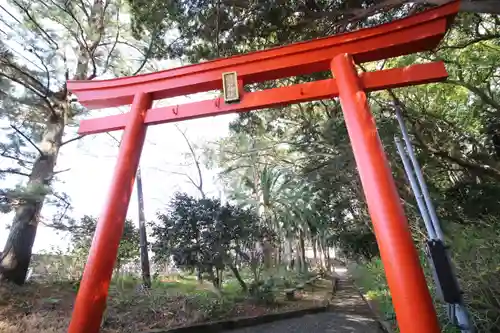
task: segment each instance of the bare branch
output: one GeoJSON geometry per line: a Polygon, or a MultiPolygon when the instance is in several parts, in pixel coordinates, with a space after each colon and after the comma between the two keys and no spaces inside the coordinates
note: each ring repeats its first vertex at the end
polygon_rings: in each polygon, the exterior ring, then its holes
{"type": "MultiPolygon", "coordinates": [[[[81,36],[81,41],[77,34],[75,33],[73,28],[68,26],[62,22],[56,17],[52,17],[51,19],[59,24],[65,28],[73,37],[80,46],[85,48],[88,49],[88,46],[86,42],[84,29],[79,21],[71,11],[66,4],[65,8],[64,8],[52,0],[48,0],[55,6],[60,10],[64,12],[70,16],[77,25],[81,36]]],[[[50,8],[46,3],[42,2],[41,2],[47,9],[51,9],[50,8]]]]}
{"type": "Polygon", "coordinates": [[[90,16],[87,10],[86,11],[86,6],[84,2],[82,1],[84,0],[79,0],[80,8],[84,14],[88,21],[90,21],[90,16]]]}
{"type": "MultiPolygon", "coordinates": [[[[105,62],[104,61],[103,72],[104,74],[107,70],[109,65],[109,62],[116,47],[119,39],[120,33],[120,28],[118,28],[116,34],[115,40],[112,46],[110,52],[109,50],[108,55],[105,62]]],[[[118,9],[116,16],[116,21],[119,22],[119,16],[120,12],[118,9]]]]}
{"type": "MultiPolygon", "coordinates": [[[[17,18],[13,15],[6,9],[1,5],[0,4],[0,8],[4,11],[13,19],[19,24],[22,25],[22,22],[17,18]]],[[[11,29],[14,30],[16,29],[12,29],[12,27],[11,26],[11,29]]]]}
{"type": "Polygon", "coordinates": [[[30,52],[33,54],[37,57],[44,68],[45,69],[46,77],[46,81],[47,81],[45,86],[46,92],[46,98],[49,94],[50,90],[50,72],[42,57],[36,52],[30,52]]]}
{"type": "Polygon", "coordinates": [[[27,8],[25,8],[15,0],[12,0],[13,3],[23,11],[29,20],[33,23],[48,42],[54,46],[56,50],[60,48],[58,44],[41,26],[34,18],[30,13],[27,8]]]}
{"type": "Polygon", "coordinates": [[[78,136],[73,138],[66,141],[62,143],[61,143],[60,147],[61,147],[65,145],[78,140],[84,137],[86,135],[80,135],[78,136]]]}
{"type": "Polygon", "coordinates": [[[187,144],[190,151],[198,173],[199,182],[195,183],[191,178],[192,177],[188,177],[196,188],[198,189],[202,197],[203,198],[207,197],[206,196],[203,190],[203,180],[201,168],[198,158],[194,149],[191,143],[187,137],[184,131],[181,130],[179,126],[176,123],[175,126],[181,134],[185,140],[186,144],[187,144]]]}
{"type": "MultiPolygon", "coordinates": [[[[29,85],[32,89],[32,90],[36,90],[41,98],[45,98],[48,96],[49,92],[48,87],[46,86],[36,78],[28,72],[27,72],[21,67],[9,61],[1,60],[0,63],[14,70],[15,71],[20,73],[28,79],[27,81],[31,81],[33,82],[28,82],[20,83],[25,86],[29,85]],[[46,90],[44,91],[40,91],[40,89],[46,90]]],[[[3,73],[3,75],[7,75],[9,74],[3,73]]]]}
{"type": "Polygon", "coordinates": [[[444,45],[438,48],[438,50],[443,49],[460,49],[465,48],[476,43],[478,43],[484,41],[499,39],[500,38],[500,34],[492,34],[483,36],[455,45],[444,45]]]}
{"type": "Polygon", "coordinates": [[[31,175],[23,172],[18,169],[10,168],[7,169],[0,169],[0,174],[6,173],[9,174],[14,174],[28,177],[31,175]]]}
{"type": "Polygon", "coordinates": [[[193,179],[193,178],[188,175],[189,174],[179,172],[171,171],[169,172],[172,174],[181,175],[187,177],[188,179],[192,184],[194,186],[201,192],[199,193],[203,193],[202,196],[204,199],[205,197],[205,196],[202,190],[198,185],[193,179]]]}
{"type": "Polygon", "coordinates": [[[21,131],[15,126],[13,125],[11,125],[12,128],[27,141],[38,151],[41,156],[45,156],[45,155],[36,144],[21,131]]]}
{"type": "Polygon", "coordinates": [[[6,151],[5,151],[0,154],[0,156],[1,156],[5,158],[11,159],[16,161],[21,164],[32,164],[35,162],[26,160],[13,156],[9,155],[6,154],[6,151]]]}
{"type": "MultiPolygon", "coordinates": [[[[127,41],[118,41],[118,44],[120,44],[128,46],[132,48],[133,48],[138,51],[143,55],[145,55],[145,54],[142,49],[141,49],[137,46],[132,44],[127,41]]],[[[103,43],[99,45],[101,46],[108,45],[112,43],[103,43]]]]}
{"type": "MultiPolygon", "coordinates": [[[[9,48],[9,52],[15,53],[18,56],[22,58],[26,61],[30,63],[34,66],[41,71],[43,71],[45,70],[32,60],[28,58],[20,52],[14,49],[8,45],[3,45],[9,48]]],[[[22,47],[24,51],[29,52],[30,52],[27,48],[26,50],[25,44],[15,40],[11,40],[11,41],[16,43],[17,44],[21,47],[22,47]]],[[[2,32],[7,36],[9,35],[4,31],[0,29],[0,32],[2,32]]],[[[2,19],[2,23],[4,23],[5,25],[5,23],[2,19]]],[[[34,54],[37,56],[38,58],[38,54],[34,54]]],[[[13,29],[12,27],[9,28],[13,29]]]]}
{"type": "Polygon", "coordinates": [[[56,171],[55,170],[52,174],[54,175],[69,171],[72,169],[70,168],[65,169],[56,171]]]}
{"type": "Polygon", "coordinates": [[[138,68],[133,75],[135,76],[136,75],[141,71],[147,62],[152,52],[153,48],[154,42],[156,39],[156,29],[152,34],[148,49],[144,56],[143,60],[141,64],[138,68]]]}
{"type": "Polygon", "coordinates": [[[107,132],[105,133],[114,140],[118,145],[119,147],[120,143],[120,140],[119,140],[112,135],[111,133],[107,132]]]}
{"type": "Polygon", "coordinates": [[[54,192],[51,192],[53,193],[49,193],[58,199],[64,202],[65,204],[70,205],[70,202],[67,200],[68,199],[54,192]]]}
{"type": "Polygon", "coordinates": [[[48,99],[40,92],[31,86],[9,75],[0,72],[0,76],[2,76],[19,84],[23,86],[34,93],[36,95],[41,98],[48,107],[51,112],[55,115],[56,113],[52,105],[48,99]]]}

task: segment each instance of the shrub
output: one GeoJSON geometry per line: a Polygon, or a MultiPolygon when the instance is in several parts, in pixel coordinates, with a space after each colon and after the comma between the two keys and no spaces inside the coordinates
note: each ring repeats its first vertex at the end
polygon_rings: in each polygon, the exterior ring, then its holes
{"type": "MultiPolygon", "coordinates": [[[[496,333],[500,332],[500,231],[491,227],[481,227],[470,225],[450,225],[447,233],[451,236],[447,243],[451,245],[451,253],[460,285],[464,293],[465,302],[471,314],[472,319],[478,332],[487,332],[496,333]]],[[[354,265],[351,269],[354,278],[369,298],[375,299],[380,307],[386,319],[397,325],[391,299],[382,264],[380,259],[376,258],[370,262],[360,266],[354,265]]],[[[445,306],[436,298],[436,290],[428,262],[422,252],[421,259],[427,279],[428,285],[434,299],[435,306],[444,332],[458,332],[460,331],[449,322],[445,306]]]]}
{"type": "Polygon", "coordinates": [[[274,304],[276,301],[275,293],[276,287],[275,281],[273,278],[269,278],[264,281],[257,281],[252,283],[249,288],[249,292],[253,300],[258,304],[263,304],[267,305],[274,304]]]}

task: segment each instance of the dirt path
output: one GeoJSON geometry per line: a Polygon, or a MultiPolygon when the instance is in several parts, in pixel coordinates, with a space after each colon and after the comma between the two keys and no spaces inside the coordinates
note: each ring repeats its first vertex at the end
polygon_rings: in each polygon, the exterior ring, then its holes
{"type": "Polygon", "coordinates": [[[306,332],[311,333],[380,333],[382,332],[377,322],[374,318],[368,306],[363,300],[353,285],[349,280],[344,270],[338,268],[337,272],[340,277],[337,292],[332,302],[332,310],[328,312],[265,324],[232,331],[232,333],[300,333],[306,332]]]}

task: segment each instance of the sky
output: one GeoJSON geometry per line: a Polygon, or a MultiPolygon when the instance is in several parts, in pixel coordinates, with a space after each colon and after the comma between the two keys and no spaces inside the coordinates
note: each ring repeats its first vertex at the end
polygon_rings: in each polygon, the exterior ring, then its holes
{"type": "MultiPolygon", "coordinates": [[[[84,215],[99,216],[105,204],[118,153],[118,148],[116,143],[107,133],[87,136],[63,147],[60,152],[55,170],[69,170],[58,174],[55,189],[59,192],[65,192],[71,198],[72,210],[68,213],[71,217],[78,218],[84,215]]],[[[164,207],[175,192],[182,191],[195,195],[199,193],[185,176],[172,174],[174,172],[196,175],[195,166],[186,169],[178,166],[186,161],[185,155],[189,150],[184,138],[174,124],[149,126],[140,164],[142,173],[146,220],[153,220],[157,211],[164,207]]],[[[178,124],[192,143],[200,146],[207,142],[214,141],[228,135],[228,124],[236,115],[225,115],[186,121],[178,124]]],[[[51,228],[44,226],[42,222],[38,228],[37,235],[33,249],[35,253],[43,251],[66,250],[69,244],[68,235],[57,233],[51,228]]],[[[35,57],[26,52],[25,47],[18,39],[16,30],[0,23],[1,32],[0,37],[21,60],[25,59],[28,67],[37,62],[35,57]]],[[[204,189],[207,194],[219,198],[223,198],[223,191],[214,180],[217,170],[203,170],[204,189]]],[[[213,98],[213,94],[204,93],[154,102],[156,107],[186,103],[198,100],[213,98]]],[[[13,214],[0,214],[0,251],[2,250],[8,236],[7,226],[12,223],[13,214]]],[[[96,110],[88,113],[85,118],[99,117],[128,111],[129,105],[118,109],[96,110]]],[[[134,189],[130,203],[127,217],[132,219],[137,224],[138,208],[137,195],[134,189]]],[[[27,181],[26,177],[9,176],[6,180],[0,182],[0,187],[8,188],[27,181]]],[[[182,66],[180,61],[168,60],[153,63],[154,67],[165,69],[182,66]]],[[[50,221],[55,212],[54,208],[46,204],[42,211],[42,218],[50,221]]],[[[65,140],[76,136],[77,126],[66,130],[65,140]]],[[[0,4],[11,13],[17,13],[5,0],[0,0],[0,4]]],[[[0,169],[14,166],[6,159],[0,159],[0,169]]],[[[9,128],[9,122],[0,119],[0,128],[9,128]]],[[[115,138],[120,139],[122,131],[111,132],[115,138]]],[[[69,51],[67,55],[69,63],[76,61],[69,51]]],[[[45,24],[54,29],[59,29],[48,20],[45,24]]],[[[134,59],[133,50],[128,50],[130,59],[134,59]]],[[[6,15],[4,11],[0,11],[0,15],[6,15]]],[[[16,23],[9,17],[11,24],[16,23]]],[[[176,37],[173,31],[170,37],[176,37]]]]}
{"type": "MultiPolygon", "coordinates": [[[[85,137],[62,148],[57,163],[56,170],[70,170],[60,173],[55,188],[68,194],[71,199],[73,208],[69,215],[76,218],[85,215],[99,216],[105,204],[118,153],[118,148],[114,140],[108,135],[104,133],[85,137]]],[[[171,196],[177,191],[183,191],[195,195],[199,192],[184,176],[171,173],[178,172],[196,175],[195,167],[178,167],[186,161],[185,153],[190,153],[186,142],[174,124],[162,124],[149,127],[140,163],[142,173],[146,220],[153,220],[157,211],[167,204],[171,196]]],[[[184,131],[191,142],[200,145],[220,139],[228,134],[228,124],[236,115],[224,115],[222,116],[191,120],[178,123],[180,129],[184,131]]],[[[33,249],[35,253],[60,250],[65,251],[70,243],[68,235],[56,232],[42,223],[39,227],[33,249]]],[[[204,186],[207,194],[220,198],[223,190],[215,181],[217,170],[204,170],[204,186]]],[[[12,221],[13,214],[0,214],[0,248],[3,248],[8,235],[6,228],[12,221]]],[[[134,189],[130,203],[127,216],[137,224],[138,209],[137,194],[134,189]]],[[[47,204],[42,211],[43,218],[50,219],[56,210],[47,204]]],[[[111,113],[124,112],[126,107],[119,110],[93,111],[91,116],[100,116],[111,113]]],[[[181,96],[175,100],[175,104],[194,101],[181,96]]],[[[76,128],[70,128],[65,136],[70,137],[76,134],[76,128]]],[[[115,138],[120,139],[122,131],[111,132],[115,138]]],[[[10,177],[9,183],[14,184],[22,179],[10,177]]],[[[0,160],[0,167],[4,167],[5,161],[0,160]]],[[[203,99],[209,96],[200,95],[197,99],[203,99]]],[[[166,99],[162,104],[173,102],[166,99]]]]}

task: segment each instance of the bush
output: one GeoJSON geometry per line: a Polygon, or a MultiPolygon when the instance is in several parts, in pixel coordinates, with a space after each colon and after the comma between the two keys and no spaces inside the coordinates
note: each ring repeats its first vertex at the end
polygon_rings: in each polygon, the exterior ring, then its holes
{"type": "MultiPolygon", "coordinates": [[[[450,245],[451,253],[460,285],[464,293],[464,297],[477,331],[495,333],[500,332],[500,231],[496,228],[458,225],[449,226],[448,234],[453,236],[447,241],[450,245]]],[[[380,258],[376,258],[364,265],[353,265],[351,269],[353,276],[368,297],[376,300],[386,319],[397,326],[391,298],[380,258]]],[[[434,299],[435,306],[444,332],[458,332],[460,331],[449,322],[445,306],[437,299],[435,286],[427,259],[422,252],[421,259],[427,279],[428,285],[434,299]]]]}
{"type": "Polygon", "coordinates": [[[397,328],[397,323],[395,317],[395,312],[392,303],[392,298],[389,291],[381,259],[377,258],[364,265],[354,265],[350,267],[353,277],[358,285],[369,300],[374,300],[384,319],[390,323],[393,328],[397,328]]]}
{"type": "Polygon", "coordinates": [[[477,328],[477,332],[489,332],[496,333],[500,332],[500,229],[493,227],[489,227],[457,226],[455,230],[451,233],[453,237],[451,252],[461,286],[464,292],[465,300],[471,312],[472,318],[477,328]]]}
{"type": "Polygon", "coordinates": [[[249,292],[253,300],[258,304],[262,304],[266,305],[275,304],[276,300],[275,292],[276,288],[275,280],[273,278],[269,278],[264,281],[255,281],[251,284],[249,288],[249,292]]]}
{"type": "Polygon", "coordinates": [[[232,310],[234,306],[234,302],[230,300],[223,298],[205,298],[203,302],[198,303],[200,306],[200,311],[201,309],[208,318],[219,318],[223,317],[232,310]]]}

